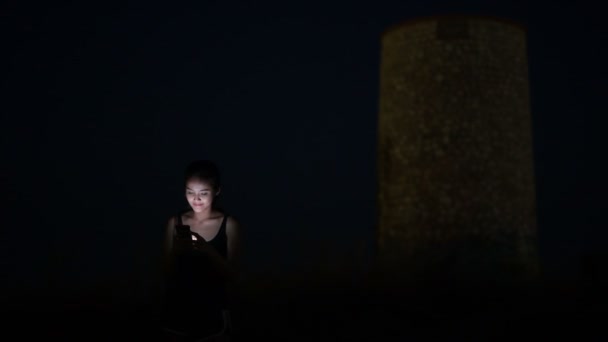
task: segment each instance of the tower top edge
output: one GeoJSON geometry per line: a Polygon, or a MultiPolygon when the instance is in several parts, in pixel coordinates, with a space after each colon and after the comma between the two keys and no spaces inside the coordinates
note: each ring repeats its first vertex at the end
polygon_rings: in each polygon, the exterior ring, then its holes
{"type": "Polygon", "coordinates": [[[382,37],[398,29],[409,26],[413,26],[421,23],[449,19],[474,20],[498,22],[507,25],[518,28],[527,33],[527,28],[524,23],[516,20],[498,16],[473,14],[459,13],[444,13],[446,14],[441,14],[416,17],[404,20],[395,24],[388,26],[381,34],[382,37]]]}

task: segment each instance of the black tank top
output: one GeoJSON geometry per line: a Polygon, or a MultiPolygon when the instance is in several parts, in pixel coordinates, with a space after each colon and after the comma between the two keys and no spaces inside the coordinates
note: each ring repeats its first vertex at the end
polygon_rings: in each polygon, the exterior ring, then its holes
{"type": "MultiPolygon", "coordinates": [[[[219,254],[227,260],[227,247],[226,224],[228,215],[225,213],[223,213],[223,219],[219,230],[215,237],[211,240],[206,242],[212,245],[219,254]]],[[[184,211],[177,215],[177,225],[183,225],[182,216],[190,210],[186,210],[188,211],[184,211]]]]}
{"type": "MultiPolygon", "coordinates": [[[[196,335],[204,335],[222,328],[223,324],[221,312],[227,308],[226,283],[221,274],[213,266],[207,256],[202,253],[194,253],[185,251],[181,253],[174,252],[172,272],[169,277],[165,306],[166,326],[173,330],[196,335]]],[[[226,228],[227,214],[223,212],[224,216],[220,228],[214,238],[208,242],[222,257],[227,258],[227,243],[226,228]]],[[[182,216],[187,210],[176,215],[176,221],[178,225],[183,225],[182,216]]]]}

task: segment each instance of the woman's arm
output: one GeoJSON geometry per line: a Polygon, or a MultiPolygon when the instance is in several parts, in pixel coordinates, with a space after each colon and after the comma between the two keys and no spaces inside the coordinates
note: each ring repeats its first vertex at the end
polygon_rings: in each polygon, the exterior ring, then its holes
{"type": "Polygon", "coordinates": [[[228,243],[228,262],[230,267],[234,270],[236,279],[234,280],[239,280],[242,276],[243,271],[242,267],[243,258],[242,260],[243,250],[242,235],[241,228],[238,222],[234,218],[229,217],[227,221],[226,231],[228,243]]]}
{"type": "Polygon", "coordinates": [[[173,241],[174,233],[175,219],[173,217],[169,219],[164,231],[163,242],[162,260],[161,261],[162,272],[163,278],[167,276],[170,270],[172,250],[173,250],[173,241]]]}
{"type": "Polygon", "coordinates": [[[159,283],[157,297],[159,307],[161,311],[164,304],[170,272],[171,271],[173,243],[174,225],[174,219],[170,218],[163,230],[162,235],[161,255],[159,268],[159,283]]]}

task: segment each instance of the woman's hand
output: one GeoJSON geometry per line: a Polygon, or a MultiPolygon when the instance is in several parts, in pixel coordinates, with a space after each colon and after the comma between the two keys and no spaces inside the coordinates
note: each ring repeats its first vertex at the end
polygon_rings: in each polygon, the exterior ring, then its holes
{"type": "Polygon", "coordinates": [[[195,251],[204,252],[206,253],[211,251],[213,249],[205,239],[197,233],[195,232],[191,232],[192,238],[192,246],[195,251]]]}
{"type": "Polygon", "coordinates": [[[173,246],[172,246],[176,251],[181,252],[186,252],[192,249],[193,248],[192,244],[193,244],[192,238],[188,239],[187,237],[179,235],[177,235],[173,240],[173,246]]]}

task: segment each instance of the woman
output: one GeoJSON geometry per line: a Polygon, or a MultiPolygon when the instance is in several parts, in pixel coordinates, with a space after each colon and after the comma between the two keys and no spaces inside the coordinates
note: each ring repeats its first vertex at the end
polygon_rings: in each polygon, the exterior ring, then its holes
{"type": "Polygon", "coordinates": [[[237,221],[216,207],[216,198],[221,192],[219,169],[210,161],[202,160],[193,162],[186,168],[184,180],[185,186],[185,195],[190,208],[170,218],[166,228],[165,243],[165,271],[166,279],[164,311],[164,329],[171,341],[185,341],[212,340],[216,337],[226,338],[230,325],[228,308],[230,291],[240,277],[238,264],[241,251],[241,233],[237,221]]]}

